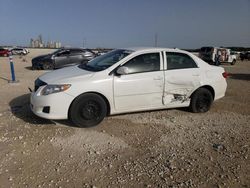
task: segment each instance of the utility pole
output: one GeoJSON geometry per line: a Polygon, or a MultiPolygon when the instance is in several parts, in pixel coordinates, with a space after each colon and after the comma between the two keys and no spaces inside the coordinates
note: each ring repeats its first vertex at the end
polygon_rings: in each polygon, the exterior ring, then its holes
{"type": "Polygon", "coordinates": [[[158,45],[158,34],[156,32],[154,37],[155,41],[155,47],[159,46],[158,45]]]}

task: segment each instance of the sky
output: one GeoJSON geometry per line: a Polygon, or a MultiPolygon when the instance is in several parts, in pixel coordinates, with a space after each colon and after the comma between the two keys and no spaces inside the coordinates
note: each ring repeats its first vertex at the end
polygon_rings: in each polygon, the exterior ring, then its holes
{"type": "Polygon", "coordinates": [[[0,0],[0,45],[21,45],[28,46],[31,38],[37,38],[40,33],[44,41],[52,40],[55,41],[61,41],[64,46],[96,48],[96,47],[115,48],[139,46],[155,46],[155,41],[157,41],[157,46],[162,47],[193,48],[199,48],[202,46],[237,46],[250,47],[250,0],[69,0],[0,0]]]}

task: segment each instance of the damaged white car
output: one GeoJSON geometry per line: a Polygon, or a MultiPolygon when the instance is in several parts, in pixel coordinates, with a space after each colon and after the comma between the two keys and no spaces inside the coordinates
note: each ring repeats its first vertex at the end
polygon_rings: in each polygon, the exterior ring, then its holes
{"type": "Polygon", "coordinates": [[[38,116],[49,119],[70,119],[75,124],[81,127],[88,127],[97,125],[108,115],[118,114],[131,112],[182,107],[190,107],[191,112],[205,112],[209,110],[213,101],[222,98],[225,94],[227,85],[226,80],[227,74],[222,67],[217,67],[209,65],[205,62],[191,53],[177,49],[157,48],[130,48],[128,49],[117,49],[96,58],[87,63],[58,70],[47,73],[38,78],[35,82],[35,89],[31,95],[31,110],[38,116]]]}

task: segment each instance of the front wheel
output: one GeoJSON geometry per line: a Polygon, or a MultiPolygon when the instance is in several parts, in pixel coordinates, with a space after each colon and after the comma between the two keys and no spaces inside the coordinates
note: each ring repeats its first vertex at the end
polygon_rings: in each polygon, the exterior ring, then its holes
{"type": "Polygon", "coordinates": [[[53,70],[54,68],[54,67],[53,63],[51,63],[47,62],[42,65],[43,70],[53,70]]]}
{"type": "Polygon", "coordinates": [[[90,127],[98,125],[98,124],[103,120],[107,113],[107,105],[103,98],[99,95],[91,93],[86,93],[88,94],[83,94],[76,98],[73,102],[70,108],[69,115],[70,118],[72,122],[76,125],[80,127],[90,127]]]}
{"type": "Polygon", "coordinates": [[[213,97],[211,93],[208,89],[204,88],[201,88],[194,92],[191,98],[190,106],[190,110],[195,113],[202,113],[207,112],[210,108],[213,101],[213,97]]]}

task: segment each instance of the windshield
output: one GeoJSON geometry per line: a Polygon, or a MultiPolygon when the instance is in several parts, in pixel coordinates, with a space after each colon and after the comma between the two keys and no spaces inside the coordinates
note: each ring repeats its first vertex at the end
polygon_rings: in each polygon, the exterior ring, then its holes
{"type": "Polygon", "coordinates": [[[125,57],[132,53],[132,51],[128,50],[124,50],[118,49],[120,50],[114,50],[106,54],[100,56],[96,58],[95,58],[87,63],[86,64],[82,64],[78,66],[79,68],[91,71],[100,71],[104,70],[113,65],[125,57]]]}
{"type": "Polygon", "coordinates": [[[64,50],[65,49],[59,49],[55,51],[50,54],[56,54],[64,50]]]}

